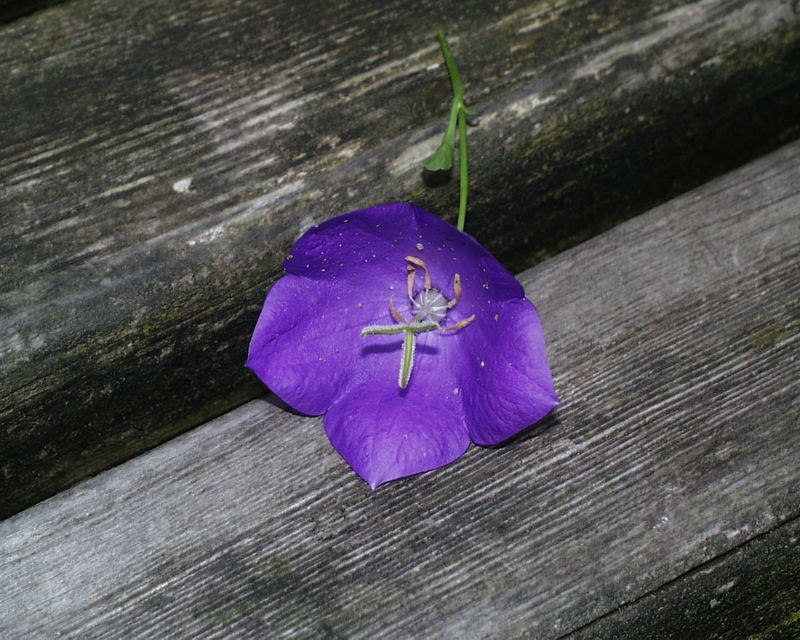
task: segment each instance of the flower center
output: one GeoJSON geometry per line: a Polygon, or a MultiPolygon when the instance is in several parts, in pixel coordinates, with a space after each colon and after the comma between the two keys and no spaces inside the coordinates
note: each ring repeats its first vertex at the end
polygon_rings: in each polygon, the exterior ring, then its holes
{"type": "Polygon", "coordinates": [[[429,321],[439,323],[446,317],[448,306],[448,302],[444,296],[436,289],[424,289],[411,299],[412,307],[415,322],[420,322],[429,321]]]}
{"type": "Polygon", "coordinates": [[[409,382],[414,359],[416,335],[438,329],[451,331],[460,329],[467,326],[475,319],[473,315],[451,326],[441,328],[440,323],[445,319],[447,312],[457,304],[462,294],[460,275],[455,273],[453,285],[455,297],[448,301],[439,290],[433,288],[430,273],[425,263],[422,259],[407,255],[406,260],[410,263],[407,268],[407,280],[408,296],[411,302],[413,317],[410,321],[406,320],[396,307],[390,296],[389,305],[391,314],[398,324],[391,325],[371,325],[361,329],[361,336],[372,335],[393,335],[404,334],[403,352],[398,383],[401,389],[405,389],[409,382]],[[424,289],[414,296],[413,291],[416,278],[416,267],[421,267],[424,271],[424,289]]]}

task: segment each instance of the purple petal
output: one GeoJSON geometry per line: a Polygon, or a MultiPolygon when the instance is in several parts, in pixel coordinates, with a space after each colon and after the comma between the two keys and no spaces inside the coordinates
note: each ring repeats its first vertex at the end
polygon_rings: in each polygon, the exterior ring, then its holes
{"type": "MultiPolygon", "coordinates": [[[[436,283],[446,295],[451,296],[454,267],[467,267],[467,259],[490,255],[470,237],[414,205],[399,203],[349,213],[328,220],[308,231],[296,244],[285,266],[288,273],[274,285],[268,296],[251,340],[247,364],[273,392],[295,409],[308,414],[322,414],[339,397],[374,374],[396,380],[396,373],[388,373],[399,361],[399,353],[388,357],[365,357],[360,330],[369,324],[394,324],[389,309],[390,298],[408,318],[409,304],[406,293],[406,255],[423,255],[428,262],[436,283]]],[[[467,316],[455,308],[450,324],[467,316]]]]}
{"type": "Polygon", "coordinates": [[[501,302],[489,301],[485,306],[485,314],[470,327],[474,331],[463,331],[464,349],[470,353],[469,366],[462,370],[466,418],[471,439],[479,445],[494,445],[504,441],[541,419],[557,406],[558,401],[547,360],[543,335],[538,315],[533,304],[524,298],[501,302]]]}
{"type": "MultiPolygon", "coordinates": [[[[308,231],[297,243],[285,265],[287,274],[271,289],[252,339],[247,363],[272,390],[295,409],[312,414],[326,413],[325,427],[332,444],[373,488],[387,481],[439,467],[461,456],[471,439],[480,444],[495,444],[507,439],[545,415],[558,403],[547,362],[541,328],[535,308],[524,297],[522,286],[473,238],[413,205],[401,203],[357,211],[333,218],[308,231]],[[409,388],[401,390],[397,384],[403,335],[359,335],[364,326],[396,324],[390,312],[390,299],[407,320],[411,317],[406,285],[406,255],[425,261],[433,284],[449,301],[455,298],[454,276],[460,276],[462,295],[441,324],[446,328],[475,315],[474,322],[456,330],[420,334],[409,388]]],[[[418,273],[413,292],[416,296],[423,287],[424,273],[418,273]]]]}
{"type": "Polygon", "coordinates": [[[374,322],[374,309],[379,303],[383,304],[383,292],[377,299],[374,292],[363,291],[359,297],[344,304],[334,289],[297,276],[288,275],[277,282],[269,293],[251,341],[247,364],[271,390],[296,410],[313,415],[322,414],[348,387],[355,361],[358,357],[360,328],[374,322]]]}
{"type": "Polygon", "coordinates": [[[419,338],[413,374],[406,390],[400,390],[397,381],[400,359],[399,337],[390,353],[392,357],[383,370],[353,389],[333,405],[325,415],[325,428],[331,443],[359,475],[374,489],[385,482],[437,468],[455,460],[465,452],[471,442],[465,425],[461,390],[453,385],[453,368],[460,366],[459,357],[448,356],[442,351],[441,340],[446,337],[423,333],[419,338]]]}

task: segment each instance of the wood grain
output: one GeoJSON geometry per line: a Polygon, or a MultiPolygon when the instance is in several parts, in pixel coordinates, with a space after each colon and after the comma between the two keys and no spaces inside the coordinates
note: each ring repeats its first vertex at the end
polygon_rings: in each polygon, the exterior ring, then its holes
{"type": "Polygon", "coordinates": [[[173,637],[370,638],[554,638],[569,633],[800,516],[800,431],[798,427],[798,357],[800,149],[799,141],[524,272],[519,278],[541,312],[562,404],[556,414],[503,448],[474,448],[447,469],[390,484],[372,494],[328,445],[319,419],[292,415],[267,398],[256,400],[0,524],[0,631],[4,637],[133,638],[173,637]]]}
{"type": "Polygon", "coordinates": [[[514,272],[708,178],[798,136],[800,20],[784,0],[678,0],[602,2],[336,2],[270,2],[73,0],[4,27],[0,39],[0,363],[0,518],[259,395],[261,387],[241,366],[260,304],[292,243],[309,225],[346,210],[407,198],[439,214],[455,212],[456,184],[435,191],[423,188],[418,168],[443,128],[450,92],[433,36],[434,26],[447,24],[479,125],[473,129],[473,212],[468,228],[514,272]]]}
{"type": "Polygon", "coordinates": [[[696,569],[656,591],[595,621],[570,636],[576,640],[588,640],[598,638],[612,638],[620,640],[654,640],[694,638],[713,638],[717,640],[738,640],[742,638],[757,638],[761,640],[777,640],[800,637],[800,618],[797,614],[800,600],[800,519],[795,519],[751,540],[747,543],[696,569]]]}

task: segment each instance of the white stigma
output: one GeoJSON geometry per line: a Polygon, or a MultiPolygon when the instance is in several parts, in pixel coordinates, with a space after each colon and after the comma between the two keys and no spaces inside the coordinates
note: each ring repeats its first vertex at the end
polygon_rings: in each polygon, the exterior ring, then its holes
{"type": "Polygon", "coordinates": [[[431,322],[440,323],[446,316],[448,309],[448,301],[437,289],[423,289],[412,299],[414,322],[423,322],[427,321],[431,322]]]}

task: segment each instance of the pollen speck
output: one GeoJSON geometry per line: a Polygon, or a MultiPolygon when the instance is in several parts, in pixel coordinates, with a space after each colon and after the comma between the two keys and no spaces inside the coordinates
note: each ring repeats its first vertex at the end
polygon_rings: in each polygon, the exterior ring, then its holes
{"type": "Polygon", "coordinates": [[[480,361],[480,365],[481,367],[485,367],[485,361],[480,361]]]}
{"type": "Polygon", "coordinates": [[[421,243],[416,243],[416,248],[419,252],[420,251],[424,250],[424,245],[421,243]]]}
{"type": "Polygon", "coordinates": [[[454,395],[458,395],[460,393],[460,389],[459,387],[455,387],[452,392],[454,395]]]}
{"type": "Polygon", "coordinates": [[[500,317],[499,314],[495,314],[494,317],[495,322],[498,322],[500,317]]]}

